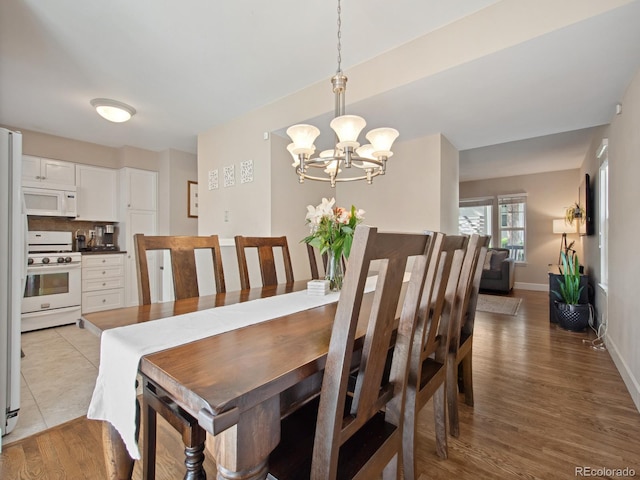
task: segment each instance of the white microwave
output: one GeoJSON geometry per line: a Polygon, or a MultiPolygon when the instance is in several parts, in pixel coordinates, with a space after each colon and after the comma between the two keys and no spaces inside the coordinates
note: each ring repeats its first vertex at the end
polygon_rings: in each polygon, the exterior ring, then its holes
{"type": "Polygon", "coordinates": [[[77,214],[77,192],[68,188],[64,190],[46,189],[31,187],[23,187],[23,193],[27,215],[69,217],[76,218],[77,214]]]}

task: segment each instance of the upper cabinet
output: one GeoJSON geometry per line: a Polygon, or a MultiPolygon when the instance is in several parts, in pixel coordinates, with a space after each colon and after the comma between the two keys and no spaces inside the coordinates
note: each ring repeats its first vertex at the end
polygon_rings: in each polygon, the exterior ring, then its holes
{"type": "Polygon", "coordinates": [[[140,210],[157,211],[157,172],[126,167],[121,170],[121,186],[123,207],[128,210],[140,210]]]}
{"type": "Polygon", "coordinates": [[[23,157],[22,182],[23,186],[38,187],[47,188],[48,186],[58,188],[76,185],[75,163],[58,160],[24,155],[23,157]]]}
{"type": "Polygon", "coordinates": [[[75,171],[78,201],[77,202],[77,220],[109,222],[118,222],[118,170],[93,166],[78,164],[75,167],[75,171]]]}

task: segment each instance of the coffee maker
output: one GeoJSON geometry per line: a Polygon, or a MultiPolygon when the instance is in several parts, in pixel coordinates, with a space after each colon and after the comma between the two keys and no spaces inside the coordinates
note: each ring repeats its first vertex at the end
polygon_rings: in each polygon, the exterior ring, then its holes
{"type": "Polygon", "coordinates": [[[82,251],[86,250],[87,246],[87,244],[86,235],[84,231],[80,234],[80,230],[76,230],[76,243],[77,241],[76,250],[78,251],[82,251]]]}
{"type": "Polygon", "coordinates": [[[103,237],[103,245],[106,247],[114,247],[115,245],[115,226],[111,224],[112,225],[106,225],[104,226],[103,237]]]}

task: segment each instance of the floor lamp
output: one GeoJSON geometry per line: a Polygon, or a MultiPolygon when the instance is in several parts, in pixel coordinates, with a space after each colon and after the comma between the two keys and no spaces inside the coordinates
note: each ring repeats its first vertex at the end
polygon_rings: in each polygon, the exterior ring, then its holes
{"type": "Polygon", "coordinates": [[[571,247],[573,243],[569,246],[567,244],[567,234],[574,234],[578,233],[577,228],[577,224],[567,224],[564,219],[553,219],[553,234],[562,234],[558,263],[558,266],[562,265],[562,252],[564,251],[568,259],[569,250],[574,251],[571,247]]]}

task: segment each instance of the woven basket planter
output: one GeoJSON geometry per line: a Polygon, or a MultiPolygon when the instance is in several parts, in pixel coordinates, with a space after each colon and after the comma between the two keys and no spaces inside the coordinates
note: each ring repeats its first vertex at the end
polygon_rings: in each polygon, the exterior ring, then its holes
{"type": "Polygon", "coordinates": [[[590,315],[590,304],[579,304],[575,305],[556,302],[556,312],[559,326],[567,330],[574,331],[583,331],[588,327],[590,315]]]}

